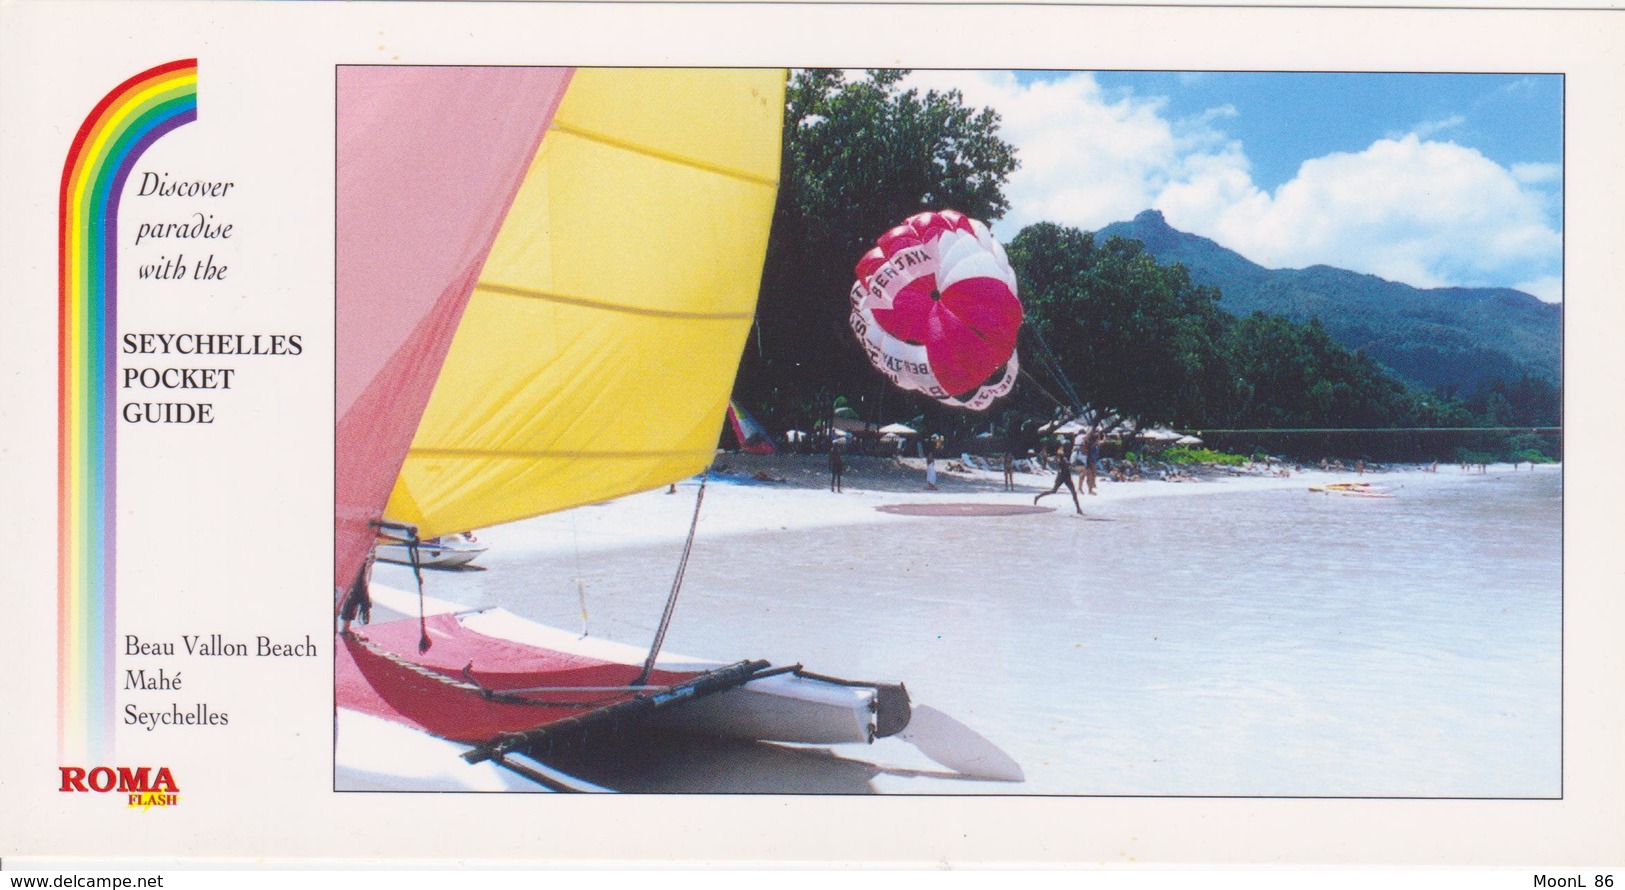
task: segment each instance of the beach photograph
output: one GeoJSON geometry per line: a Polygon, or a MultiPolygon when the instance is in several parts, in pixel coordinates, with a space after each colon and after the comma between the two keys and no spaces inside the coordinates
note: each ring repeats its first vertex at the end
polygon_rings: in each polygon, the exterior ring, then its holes
{"type": "Polygon", "coordinates": [[[392,66],[336,67],[334,790],[420,792],[1549,800],[1563,797],[1563,76],[1553,74],[392,66]]]}

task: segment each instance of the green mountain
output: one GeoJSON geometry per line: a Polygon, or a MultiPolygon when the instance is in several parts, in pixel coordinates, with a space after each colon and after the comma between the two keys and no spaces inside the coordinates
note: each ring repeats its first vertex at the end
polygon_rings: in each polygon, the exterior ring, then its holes
{"type": "Polygon", "coordinates": [[[1420,389],[1470,394],[1483,382],[1497,378],[1512,381],[1530,375],[1561,384],[1561,307],[1508,288],[1420,288],[1328,266],[1272,270],[1263,267],[1210,240],[1171,228],[1160,212],[1148,210],[1126,223],[1113,223],[1096,233],[1097,244],[1115,236],[1137,240],[1161,263],[1185,265],[1195,283],[1216,287],[1222,292],[1221,307],[1238,317],[1261,311],[1302,323],[1318,317],[1328,333],[1349,349],[1360,350],[1389,369],[1396,377],[1420,389]]]}

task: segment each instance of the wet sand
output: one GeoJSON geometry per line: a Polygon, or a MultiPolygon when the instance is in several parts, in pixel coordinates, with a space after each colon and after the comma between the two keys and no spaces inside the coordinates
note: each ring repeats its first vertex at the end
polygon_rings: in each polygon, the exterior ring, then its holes
{"type": "MultiPolygon", "coordinates": [[[[661,739],[571,765],[582,777],[631,792],[822,793],[1539,796],[1555,785],[1560,526],[1523,533],[1529,548],[1512,554],[1475,540],[1506,540],[1494,527],[1458,534],[1462,522],[1499,522],[1492,500],[1547,482],[1560,490],[1561,468],[1417,471],[1229,475],[1215,470],[1192,482],[1102,482],[1077,517],[1065,490],[1041,502],[1054,511],[996,516],[901,516],[876,508],[900,504],[1026,506],[1054,477],[1017,473],[1018,492],[1003,492],[1000,472],[939,470],[938,491],[927,491],[919,460],[852,458],[842,495],[828,491],[827,458],[727,456],[707,483],[696,542],[666,649],[720,660],[758,656],[862,680],[905,681],[914,698],[948,712],[1013,755],[1028,775],[1020,784],[963,781],[897,739],[831,749],[661,739]],[[1310,494],[1309,485],[1358,479],[1396,489],[1392,500],[1310,494]],[[1484,609],[1485,572],[1506,580],[1495,609],[1484,609]]],[[[429,593],[470,606],[498,605],[546,624],[638,645],[651,639],[693,515],[698,480],[678,486],[478,532],[492,549],[470,570],[427,573],[429,593]]],[[[380,564],[378,581],[410,588],[410,570],[380,564]]]]}

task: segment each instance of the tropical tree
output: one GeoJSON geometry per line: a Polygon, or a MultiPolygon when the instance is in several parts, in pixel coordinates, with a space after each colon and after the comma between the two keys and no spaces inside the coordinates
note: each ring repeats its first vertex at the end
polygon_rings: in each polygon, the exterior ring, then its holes
{"type": "Polygon", "coordinates": [[[1488,425],[1527,426],[1555,426],[1561,422],[1561,391],[1556,385],[1540,377],[1525,375],[1511,383],[1501,379],[1492,379],[1465,402],[1470,408],[1484,417],[1488,425]]]}
{"type": "Polygon", "coordinates": [[[1090,233],[1046,223],[1029,226],[1012,239],[1007,251],[1020,279],[1029,328],[1029,355],[1041,360],[1035,375],[1051,375],[1057,388],[1103,412],[1115,413],[1133,428],[1156,424],[1189,424],[1226,413],[1235,401],[1233,376],[1223,342],[1229,317],[1218,308],[1218,290],[1194,285],[1184,266],[1161,267],[1139,242],[1115,237],[1098,246],[1090,233]]]}
{"type": "Polygon", "coordinates": [[[982,220],[998,219],[1009,208],[1002,187],[1017,164],[1014,149],[998,137],[999,117],[993,110],[967,108],[959,91],[937,92],[903,88],[904,70],[871,70],[856,76],[840,70],[816,69],[795,72],[787,88],[781,183],[764,270],[757,324],[743,360],[738,387],[741,396],[773,424],[781,427],[822,400],[820,390],[845,394],[875,412],[870,400],[888,400],[898,417],[933,409],[899,391],[887,393],[884,378],[870,368],[848,326],[849,300],[854,265],[879,235],[914,213],[950,207],[982,220]]]}

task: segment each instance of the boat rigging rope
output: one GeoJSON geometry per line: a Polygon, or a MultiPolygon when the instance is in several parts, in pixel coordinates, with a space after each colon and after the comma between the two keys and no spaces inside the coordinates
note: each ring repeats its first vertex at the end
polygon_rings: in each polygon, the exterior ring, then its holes
{"type": "MultiPolygon", "coordinates": [[[[426,630],[426,610],[423,575],[421,570],[420,543],[417,526],[380,519],[374,519],[370,524],[374,528],[387,532],[393,539],[404,540],[408,548],[409,558],[416,581],[419,601],[420,619],[420,630],[419,653],[425,653],[432,645],[426,630]]],[[[373,557],[369,557],[368,568],[365,575],[370,583],[370,565],[373,557]]]]}
{"type": "Polygon", "coordinates": [[[416,527],[409,527],[408,548],[411,563],[416,580],[420,610],[420,640],[418,646],[418,650],[421,655],[430,649],[432,644],[427,633],[426,624],[426,609],[424,595],[424,587],[419,549],[420,543],[416,527]]]}
{"type": "Polygon", "coordinates": [[[584,639],[590,636],[588,608],[584,581],[582,577],[581,562],[581,554],[579,538],[579,519],[572,516],[571,526],[574,551],[574,578],[578,591],[578,601],[580,610],[581,626],[580,638],[584,639]]]}
{"type": "Polygon", "coordinates": [[[679,562],[672,588],[648,655],[641,672],[631,685],[637,686],[644,684],[653,669],[674,613],[675,607],[694,542],[699,518],[709,474],[709,466],[702,475],[689,531],[679,562]]]}

